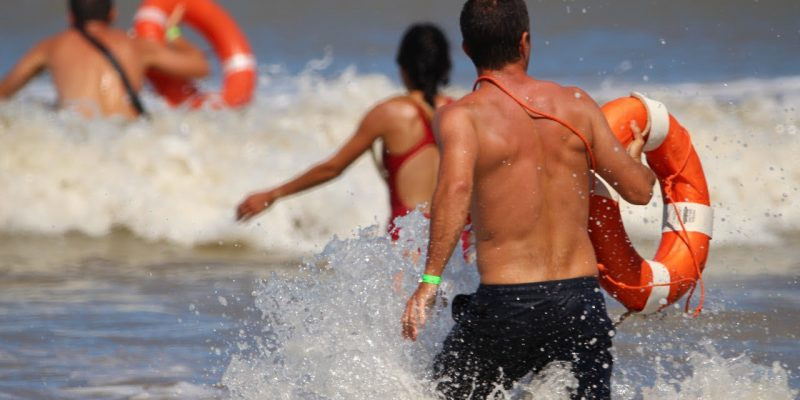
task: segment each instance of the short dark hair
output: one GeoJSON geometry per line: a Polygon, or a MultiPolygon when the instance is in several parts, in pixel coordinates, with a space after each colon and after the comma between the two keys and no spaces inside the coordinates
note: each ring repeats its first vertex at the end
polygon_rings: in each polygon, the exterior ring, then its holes
{"type": "Polygon", "coordinates": [[[76,27],[82,27],[89,21],[95,21],[110,22],[110,15],[113,7],[112,0],[69,0],[69,4],[70,10],[74,17],[76,27]]]}
{"type": "Polygon", "coordinates": [[[449,44],[443,32],[435,25],[425,23],[421,24],[415,24],[408,28],[403,36],[396,58],[397,63],[406,73],[412,87],[422,91],[427,102],[435,107],[435,98],[438,93],[440,86],[448,84],[452,65],[451,61],[449,44]]]}
{"type": "Polygon", "coordinates": [[[460,17],[460,25],[464,43],[474,64],[477,68],[492,69],[498,69],[510,63],[518,61],[521,57],[519,46],[520,39],[525,32],[529,32],[530,23],[526,5],[523,0],[468,0],[462,10],[460,17]]]}

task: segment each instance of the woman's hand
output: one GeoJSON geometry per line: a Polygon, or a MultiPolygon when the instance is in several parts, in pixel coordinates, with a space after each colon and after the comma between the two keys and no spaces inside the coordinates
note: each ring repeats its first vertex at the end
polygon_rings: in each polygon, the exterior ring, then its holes
{"type": "Polygon", "coordinates": [[[276,195],[271,191],[261,192],[250,195],[237,207],[237,221],[245,221],[249,220],[269,207],[280,197],[276,195]]]}

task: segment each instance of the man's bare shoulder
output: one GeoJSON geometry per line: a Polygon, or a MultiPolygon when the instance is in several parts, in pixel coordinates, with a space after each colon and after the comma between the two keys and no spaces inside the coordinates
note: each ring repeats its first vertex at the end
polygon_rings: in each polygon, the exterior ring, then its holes
{"type": "Polygon", "coordinates": [[[566,86],[554,81],[539,80],[535,80],[533,85],[531,86],[531,90],[539,95],[543,95],[554,99],[555,100],[573,100],[590,99],[588,93],[581,88],[576,86],[566,86]]]}
{"type": "Polygon", "coordinates": [[[472,93],[458,100],[438,108],[434,118],[434,131],[437,136],[457,136],[469,134],[474,131],[473,117],[476,107],[480,107],[480,103],[483,101],[480,96],[476,96],[472,93]]]}
{"type": "Polygon", "coordinates": [[[587,113],[592,113],[597,110],[598,105],[588,92],[577,86],[566,86],[550,81],[539,81],[539,87],[538,94],[546,96],[557,105],[557,108],[565,111],[570,110],[574,112],[587,113]]]}
{"type": "Polygon", "coordinates": [[[564,99],[573,101],[579,106],[595,108],[597,104],[590,94],[582,88],[575,86],[562,86],[559,91],[559,95],[564,99]]]}
{"type": "Polygon", "coordinates": [[[56,46],[58,45],[61,40],[69,35],[71,30],[66,30],[50,36],[40,40],[32,47],[33,50],[48,52],[56,46]]]}
{"type": "Polygon", "coordinates": [[[475,91],[467,94],[461,98],[446,105],[441,107],[437,111],[437,115],[441,116],[447,116],[448,119],[460,119],[469,118],[483,107],[489,106],[491,102],[484,94],[479,91],[475,91]]]}
{"type": "Polygon", "coordinates": [[[469,118],[475,107],[479,107],[483,100],[473,92],[461,98],[441,107],[437,111],[437,118],[440,120],[444,118],[448,120],[455,120],[469,118]]]}
{"type": "MultiPolygon", "coordinates": [[[[129,36],[124,30],[113,28],[109,28],[96,33],[92,31],[92,35],[106,45],[113,48],[132,46],[136,44],[137,40],[129,36]]],[[[47,39],[51,50],[64,50],[72,48],[77,44],[88,44],[86,40],[78,30],[70,28],[63,31],[47,39]]]]}

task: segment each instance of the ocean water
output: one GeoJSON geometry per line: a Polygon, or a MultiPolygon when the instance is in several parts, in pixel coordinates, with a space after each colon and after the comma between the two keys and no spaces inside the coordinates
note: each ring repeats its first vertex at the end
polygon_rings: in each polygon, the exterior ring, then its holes
{"type": "MultiPolygon", "coordinates": [[[[403,342],[399,335],[399,317],[420,266],[402,256],[404,250],[422,248],[427,225],[417,214],[405,220],[409,241],[393,248],[383,233],[388,211],[386,187],[367,156],[333,183],[281,202],[248,225],[234,223],[234,206],[247,193],[285,180],[328,155],[353,132],[364,112],[379,100],[401,91],[393,56],[401,31],[412,21],[425,20],[442,24],[453,43],[454,75],[448,94],[458,96],[470,89],[474,73],[459,49],[457,18],[460,1],[220,1],[236,17],[252,41],[261,69],[256,99],[250,107],[235,111],[169,109],[151,93],[144,94],[154,119],[132,123],[112,119],[87,122],[69,111],[57,110],[46,75],[9,101],[0,102],[0,398],[5,399],[218,399],[312,399],[435,398],[425,374],[430,360],[452,323],[447,308],[435,315],[419,343],[403,342]],[[393,285],[393,276],[403,271],[402,287],[393,285]]],[[[531,72],[540,77],[583,86],[601,103],[638,90],[665,103],[676,118],[689,129],[708,178],[715,214],[715,233],[706,275],[707,292],[704,314],[693,320],[674,308],[647,318],[630,318],[615,330],[614,397],[625,399],[795,399],[800,389],[800,344],[796,325],[800,317],[800,206],[800,143],[800,3],[793,1],[530,1],[534,50],[531,72]]],[[[33,42],[65,26],[62,2],[33,0],[0,14],[0,71],[6,71],[33,42]]],[[[661,203],[655,199],[649,206],[623,208],[626,226],[644,255],[652,255],[660,232],[661,203]]],[[[573,377],[558,365],[507,394],[511,398],[562,398],[573,377]]],[[[445,296],[475,289],[475,269],[455,256],[445,278],[445,296]]],[[[137,2],[119,1],[119,26],[128,26],[137,2]]],[[[622,308],[609,299],[612,316],[620,316],[622,308]]],[[[202,83],[213,91],[219,78],[202,83]]]]}

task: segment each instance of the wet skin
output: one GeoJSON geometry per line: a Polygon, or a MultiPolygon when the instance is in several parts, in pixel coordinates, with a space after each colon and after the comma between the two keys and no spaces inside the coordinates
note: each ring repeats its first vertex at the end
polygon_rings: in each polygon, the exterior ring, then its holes
{"type": "MultiPolygon", "coordinates": [[[[467,213],[471,213],[475,233],[479,274],[483,284],[509,284],[547,281],[597,275],[596,260],[587,231],[591,172],[586,148],[580,139],[564,126],[548,119],[533,117],[507,95],[490,83],[482,83],[477,90],[438,112],[434,125],[441,156],[437,187],[433,196],[431,235],[425,273],[440,276],[452,252],[467,213]]],[[[651,199],[655,175],[639,161],[644,140],[639,133],[627,152],[614,136],[596,102],[583,90],[529,77],[526,72],[530,53],[529,36],[526,32],[520,40],[521,59],[498,70],[479,70],[477,74],[493,76],[531,106],[566,121],[578,129],[588,140],[597,162],[597,173],[613,185],[626,200],[635,204],[645,204],[651,199]]],[[[415,340],[427,316],[427,308],[435,301],[436,285],[422,283],[408,302],[403,318],[403,335],[415,340]]]]}

